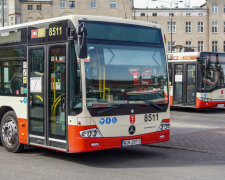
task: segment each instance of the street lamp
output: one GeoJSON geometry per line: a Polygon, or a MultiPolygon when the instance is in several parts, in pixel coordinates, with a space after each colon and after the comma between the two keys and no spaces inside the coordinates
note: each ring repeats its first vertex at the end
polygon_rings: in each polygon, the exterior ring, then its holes
{"type": "Polygon", "coordinates": [[[182,0],[177,1],[171,0],[169,1],[171,2],[160,0],[150,0],[152,1],[156,1],[161,2],[170,3],[170,15],[169,13],[170,19],[170,33],[171,37],[170,44],[170,51],[172,54],[172,7],[173,3],[181,3],[184,1],[182,0]]]}
{"type": "Polygon", "coordinates": [[[2,4],[2,12],[3,18],[2,16],[3,19],[3,23],[2,21],[3,24],[2,25],[4,28],[4,1],[6,0],[1,0],[2,4]]]}

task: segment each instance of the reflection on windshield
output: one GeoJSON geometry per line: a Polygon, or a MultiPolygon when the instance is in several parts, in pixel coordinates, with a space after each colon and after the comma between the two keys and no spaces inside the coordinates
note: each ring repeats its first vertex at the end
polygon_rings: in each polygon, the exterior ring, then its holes
{"type": "Polygon", "coordinates": [[[215,53],[206,55],[202,61],[201,60],[198,66],[200,73],[199,71],[200,85],[199,90],[204,90],[204,91],[221,88],[225,87],[224,81],[225,77],[224,75],[225,67],[225,54],[213,54],[215,53]]]}
{"type": "Polygon", "coordinates": [[[103,44],[89,44],[88,48],[90,60],[85,63],[86,72],[87,106],[90,107],[109,107],[114,104],[145,104],[146,100],[149,100],[157,104],[164,104],[167,100],[167,84],[166,67],[164,49],[160,48],[134,46],[103,44]]]}

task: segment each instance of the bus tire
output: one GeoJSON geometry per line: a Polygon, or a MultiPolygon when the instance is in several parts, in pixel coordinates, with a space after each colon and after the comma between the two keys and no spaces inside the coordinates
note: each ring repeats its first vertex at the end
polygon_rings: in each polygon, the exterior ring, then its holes
{"type": "Polygon", "coordinates": [[[16,153],[19,152],[23,151],[24,147],[24,145],[19,143],[18,128],[18,124],[17,117],[14,111],[8,111],[3,117],[2,119],[0,128],[1,140],[4,147],[7,151],[16,153]]]}

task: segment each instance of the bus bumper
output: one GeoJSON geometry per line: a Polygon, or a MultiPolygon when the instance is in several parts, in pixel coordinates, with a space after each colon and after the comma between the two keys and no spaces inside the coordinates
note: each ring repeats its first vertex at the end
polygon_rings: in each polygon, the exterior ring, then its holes
{"type": "Polygon", "coordinates": [[[142,145],[146,144],[162,142],[167,141],[169,140],[170,132],[170,130],[167,130],[161,131],[145,134],[133,136],[126,137],[122,137],[98,138],[86,138],[78,137],[79,133],[77,133],[77,129],[74,127],[69,126],[69,153],[75,153],[93,151],[115,148],[121,148],[122,146],[122,141],[125,140],[133,139],[137,139],[141,138],[142,145]]]}
{"type": "Polygon", "coordinates": [[[196,108],[206,108],[217,107],[219,103],[220,104],[222,105],[223,104],[225,108],[225,101],[203,101],[198,98],[196,98],[196,108]]]}

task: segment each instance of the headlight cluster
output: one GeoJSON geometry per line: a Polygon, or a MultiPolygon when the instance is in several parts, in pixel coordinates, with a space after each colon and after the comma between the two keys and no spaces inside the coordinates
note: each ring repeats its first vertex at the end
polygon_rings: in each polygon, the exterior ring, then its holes
{"type": "Polygon", "coordinates": [[[158,131],[168,130],[170,127],[170,123],[168,122],[161,122],[160,127],[159,125],[158,131]]]}
{"type": "Polygon", "coordinates": [[[80,136],[86,138],[91,138],[102,137],[102,136],[99,130],[95,128],[91,129],[85,130],[84,131],[80,131],[80,136]]]}
{"type": "Polygon", "coordinates": [[[198,98],[203,101],[211,101],[211,98],[202,97],[198,98]]]}

